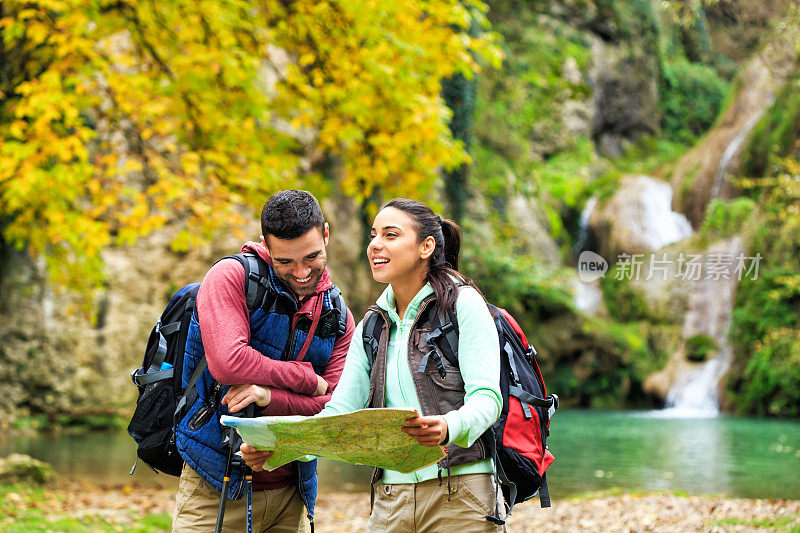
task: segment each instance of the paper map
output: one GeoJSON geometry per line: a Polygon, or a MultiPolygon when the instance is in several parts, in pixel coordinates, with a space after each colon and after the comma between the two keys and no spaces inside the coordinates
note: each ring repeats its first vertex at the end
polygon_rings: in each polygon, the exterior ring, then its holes
{"type": "Polygon", "coordinates": [[[272,470],[291,461],[310,455],[409,473],[434,463],[445,457],[444,447],[424,447],[400,429],[406,419],[417,416],[415,410],[380,408],[359,410],[351,413],[326,417],[276,416],[245,418],[222,416],[220,422],[235,428],[246,443],[260,450],[274,450],[273,456],[263,465],[266,470],[272,470]]]}

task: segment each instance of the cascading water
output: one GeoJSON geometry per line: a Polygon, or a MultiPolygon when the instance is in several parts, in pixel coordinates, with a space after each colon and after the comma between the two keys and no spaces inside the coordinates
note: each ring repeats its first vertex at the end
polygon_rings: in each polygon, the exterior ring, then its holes
{"type": "MultiPolygon", "coordinates": [[[[687,339],[695,335],[702,335],[712,338],[718,347],[712,359],[698,365],[686,363],[685,369],[674,382],[667,395],[665,408],[662,412],[662,416],[677,417],[713,417],[719,415],[719,388],[721,380],[730,367],[732,356],[732,350],[727,338],[738,281],[738,275],[734,272],[735,266],[732,262],[718,279],[705,276],[701,279],[687,282],[693,284],[689,293],[688,310],[684,319],[682,337],[687,339]]],[[[737,236],[712,246],[707,252],[707,257],[717,254],[721,257],[736,257],[743,254],[742,242],[737,236]]]]}
{"type": "Polygon", "coordinates": [[[591,231],[589,225],[590,219],[598,201],[597,197],[591,197],[586,203],[581,213],[579,220],[579,232],[577,241],[575,247],[576,256],[587,249],[587,245],[589,245],[591,231]]]}
{"type": "Polygon", "coordinates": [[[767,107],[765,106],[761,111],[750,118],[727,146],[720,160],[719,166],[714,178],[711,191],[711,198],[719,198],[723,181],[728,172],[732,161],[739,151],[744,142],[748,137],[751,131],[756,125],[763,114],[763,112],[767,107]]]}
{"type": "Polygon", "coordinates": [[[644,176],[639,176],[635,179],[641,188],[640,197],[641,208],[639,212],[640,220],[637,221],[651,250],[657,250],[663,247],[691,236],[692,232],[691,224],[683,214],[673,211],[671,207],[672,197],[672,190],[669,184],[644,176]]]}
{"type": "Polygon", "coordinates": [[[662,413],[667,416],[674,417],[686,417],[697,418],[718,416],[719,410],[718,388],[720,381],[730,366],[730,348],[727,347],[711,360],[706,362],[699,368],[684,375],[682,379],[676,382],[670,390],[666,399],[666,407],[662,413]]]}

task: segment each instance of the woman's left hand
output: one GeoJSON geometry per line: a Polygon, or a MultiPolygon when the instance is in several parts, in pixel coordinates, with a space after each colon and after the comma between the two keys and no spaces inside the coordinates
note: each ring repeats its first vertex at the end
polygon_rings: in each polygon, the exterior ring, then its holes
{"type": "Polygon", "coordinates": [[[402,431],[413,437],[421,445],[431,447],[441,445],[447,441],[448,433],[448,426],[443,416],[437,415],[432,416],[425,416],[407,419],[404,424],[402,431]]]}

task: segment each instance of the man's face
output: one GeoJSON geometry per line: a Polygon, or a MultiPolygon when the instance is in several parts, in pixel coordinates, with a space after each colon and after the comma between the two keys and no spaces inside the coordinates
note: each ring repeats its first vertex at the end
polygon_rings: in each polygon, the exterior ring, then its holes
{"type": "Polygon", "coordinates": [[[262,238],[269,252],[275,272],[282,281],[288,287],[300,298],[312,294],[325,268],[327,262],[326,247],[328,240],[328,226],[326,222],[323,233],[317,228],[313,228],[303,235],[295,239],[281,239],[271,235],[262,238]]]}

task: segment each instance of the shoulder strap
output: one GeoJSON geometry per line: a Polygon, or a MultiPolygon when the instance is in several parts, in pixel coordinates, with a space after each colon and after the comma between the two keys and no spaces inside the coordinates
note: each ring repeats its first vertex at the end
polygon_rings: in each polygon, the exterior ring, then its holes
{"type": "Polygon", "coordinates": [[[338,315],[338,322],[337,337],[341,337],[346,333],[347,327],[347,307],[341,291],[338,286],[333,285],[329,291],[329,296],[332,305],[338,315]]]}
{"type": "MultiPolygon", "coordinates": [[[[254,253],[247,252],[223,257],[218,262],[228,258],[237,260],[243,267],[245,271],[245,291],[248,309],[251,314],[263,305],[267,297],[269,282],[267,276],[267,266],[264,260],[254,253]]],[[[183,417],[183,411],[194,403],[198,395],[195,385],[207,367],[207,361],[204,354],[178,399],[174,415],[175,424],[183,417]]]]}
{"type": "Polygon", "coordinates": [[[263,307],[264,302],[268,293],[269,281],[267,277],[267,271],[268,267],[265,261],[261,257],[254,253],[250,252],[245,252],[224,257],[220,259],[235,259],[242,265],[245,271],[245,291],[248,309],[251,314],[257,309],[263,307]]]}
{"type": "Polygon", "coordinates": [[[363,323],[362,337],[365,351],[368,360],[370,372],[377,355],[381,333],[386,325],[381,313],[371,308],[370,307],[363,323]]]}
{"type": "Polygon", "coordinates": [[[451,307],[444,311],[440,309],[434,315],[431,320],[431,326],[432,330],[428,337],[438,346],[446,360],[453,366],[458,368],[458,340],[459,338],[458,325],[455,309],[451,307]]]}

